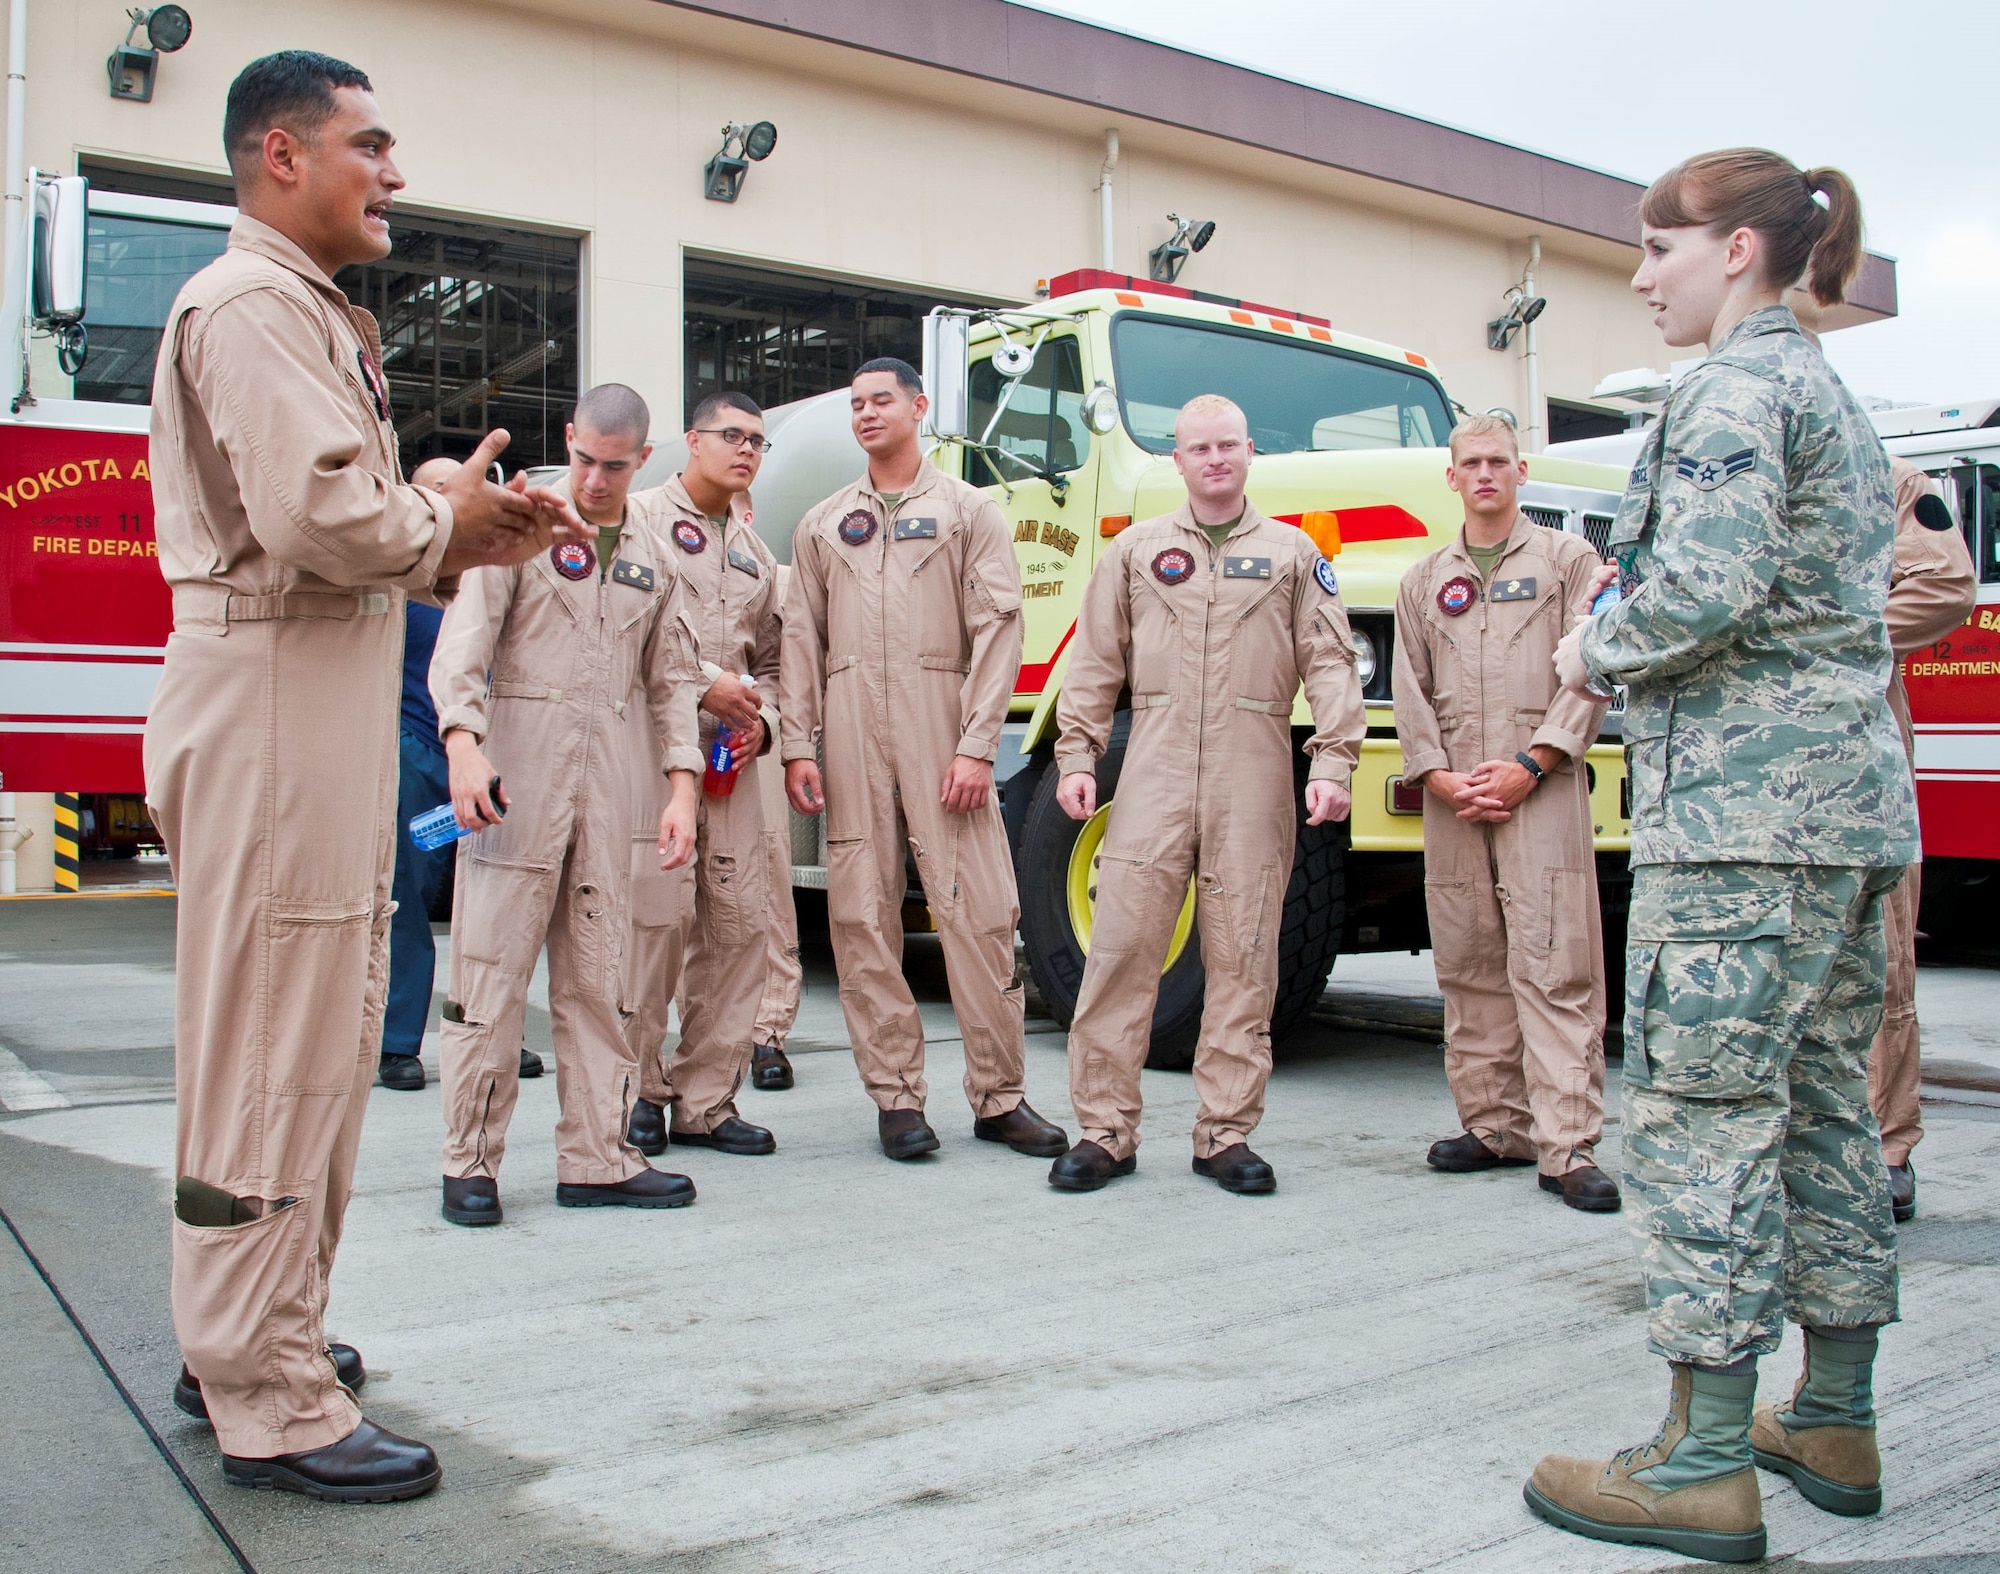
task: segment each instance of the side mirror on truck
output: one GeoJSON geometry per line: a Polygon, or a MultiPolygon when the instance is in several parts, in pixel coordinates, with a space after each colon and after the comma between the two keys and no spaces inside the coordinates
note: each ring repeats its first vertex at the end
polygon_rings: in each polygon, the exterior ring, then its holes
{"type": "Polygon", "coordinates": [[[37,327],[56,328],[83,320],[86,308],[86,261],[89,180],[84,177],[38,177],[34,181],[33,235],[32,316],[37,327]]]}
{"type": "Polygon", "coordinates": [[[922,341],[924,387],[929,400],[927,423],[930,435],[940,439],[963,439],[969,432],[969,347],[970,313],[936,307],[924,318],[922,341]]]}

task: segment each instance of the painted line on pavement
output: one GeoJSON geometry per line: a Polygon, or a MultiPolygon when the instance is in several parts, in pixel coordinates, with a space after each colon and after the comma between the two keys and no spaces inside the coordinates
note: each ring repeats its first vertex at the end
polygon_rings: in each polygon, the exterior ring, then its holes
{"type": "Polygon", "coordinates": [[[71,1107],[71,1100],[58,1091],[39,1074],[29,1068],[9,1050],[0,1045],[0,1107],[12,1112],[53,1109],[71,1107]]]}

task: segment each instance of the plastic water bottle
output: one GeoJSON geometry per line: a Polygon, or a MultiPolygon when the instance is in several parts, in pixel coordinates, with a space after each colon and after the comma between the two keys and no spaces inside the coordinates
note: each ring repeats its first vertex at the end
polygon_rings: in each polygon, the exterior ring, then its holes
{"type": "MultiPolygon", "coordinates": [[[[412,842],[419,850],[430,851],[447,845],[474,832],[459,825],[452,805],[448,802],[412,818],[408,825],[412,842]]],[[[504,817],[505,809],[500,800],[501,777],[492,777],[488,795],[497,811],[504,817]]]]}
{"type": "Polygon", "coordinates": [[[1597,594],[1590,606],[1590,615],[1595,616],[1607,611],[1622,602],[1622,593],[1619,583],[1614,581],[1597,594]]]}
{"type": "MultiPolygon", "coordinates": [[[[727,797],[733,794],[740,776],[741,764],[733,759],[733,745],[737,735],[736,730],[726,722],[718,726],[709,751],[703,783],[703,794],[712,797],[727,797]]],[[[756,681],[752,675],[740,675],[739,681],[754,689],[756,681]]]]}

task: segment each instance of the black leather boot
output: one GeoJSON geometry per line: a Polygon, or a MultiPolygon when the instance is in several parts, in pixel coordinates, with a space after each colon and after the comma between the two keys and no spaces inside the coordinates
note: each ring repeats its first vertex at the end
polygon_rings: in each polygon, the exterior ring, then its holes
{"type": "Polygon", "coordinates": [[[502,1221],[503,1213],[495,1178],[477,1175],[463,1178],[444,1176],[442,1182],[442,1215],[447,1221],[466,1226],[496,1225],[502,1221]]]}
{"type": "Polygon", "coordinates": [[[664,1152],[669,1144],[665,1112],[662,1106],[642,1098],[634,1101],[628,1120],[626,1141],[640,1152],[648,1156],[656,1156],[664,1152]]]}
{"type": "Polygon", "coordinates": [[[296,1492],[319,1500],[337,1502],[387,1502],[419,1497],[436,1487],[443,1474],[435,1452],[427,1445],[389,1432],[364,1418],[347,1438],[314,1450],[263,1459],[222,1456],[225,1479],[237,1486],[296,1492]]]}
{"type": "Polygon", "coordinates": [[[1136,1154],[1117,1161],[1102,1146],[1090,1140],[1081,1140],[1053,1164],[1049,1173],[1049,1183],[1056,1188],[1080,1192],[1102,1189],[1114,1178],[1131,1175],[1136,1169],[1136,1154]]]}
{"type": "Polygon", "coordinates": [[[899,1110],[882,1110],[878,1117],[878,1132],[880,1143],[886,1155],[895,1160],[911,1160],[937,1150],[941,1144],[935,1133],[929,1126],[922,1110],[899,1110]]]}
{"type": "Polygon", "coordinates": [[[1242,1143],[1235,1143],[1208,1158],[1194,1157],[1192,1165],[1194,1174],[1214,1179],[1223,1190],[1243,1194],[1272,1192],[1276,1190],[1275,1174],[1271,1166],[1242,1143]]]}
{"type": "Polygon", "coordinates": [[[558,1183],[556,1197],[557,1205],[565,1207],[589,1207],[618,1206],[647,1209],[676,1208],[691,1204],[696,1198],[695,1185],[687,1176],[654,1170],[649,1167],[619,1183],[607,1184],[558,1183]]]}
{"type": "Polygon", "coordinates": [[[975,1138],[1005,1144],[1016,1152],[1033,1157],[1057,1157],[1065,1154],[1069,1146],[1067,1135],[1062,1129],[1039,1116],[1024,1099],[1012,1110],[1001,1116],[976,1118],[973,1129],[975,1138]]]}
{"type": "Polygon", "coordinates": [[[775,1136],[766,1129],[731,1115],[705,1134],[673,1130],[671,1137],[672,1145],[705,1147],[728,1153],[743,1155],[766,1155],[776,1152],[775,1136]]]}
{"type": "Polygon", "coordinates": [[[749,1079],[753,1088],[766,1091],[786,1090],[794,1087],[794,1073],[788,1058],[782,1049],[774,1045],[754,1046],[749,1079]]]}

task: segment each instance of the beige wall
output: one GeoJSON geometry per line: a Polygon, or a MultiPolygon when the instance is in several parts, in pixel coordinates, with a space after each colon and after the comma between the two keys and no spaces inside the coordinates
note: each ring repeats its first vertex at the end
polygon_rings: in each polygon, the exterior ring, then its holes
{"type": "MultiPolygon", "coordinates": [[[[681,248],[984,296],[1026,298],[1038,278],[1098,263],[1098,177],[1105,117],[1088,108],[636,0],[455,4],[440,0],[199,0],[189,47],[162,59],[155,101],[139,106],[109,99],[103,61],[126,27],[120,0],[32,0],[29,57],[29,161],[68,170],[82,153],[214,170],[226,84],[245,61],[280,47],[314,47],[368,70],[400,139],[410,205],[585,235],[586,377],[631,382],[663,410],[679,406],[681,248]],[[727,119],[774,120],[780,141],[733,207],[701,199],[701,171],[727,119]]],[[[1520,341],[1504,356],[1485,349],[1484,326],[1527,257],[1526,222],[1159,125],[1124,123],[1116,186],[1118,268],[1143,274],[1146,250],[1166,236],[1168,210],[1218,220],[1218,237],[1182,277],[1192,287],[1304,311],[1430,356],[1461,403],[1526,410],[1520,341]]],[[[1539,288],[1552,302],[1540,326],[1544,394],[1584,399],[1604,372],[1668,360],[1625,281],[1637,254],[1592,238],[1544,232],[1539,288]]]]}

